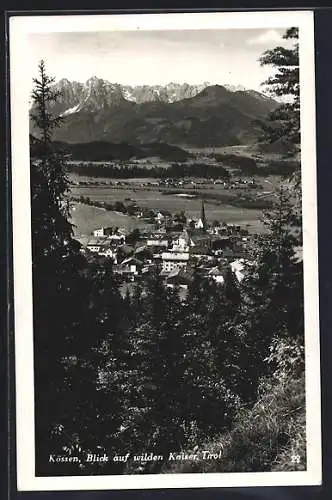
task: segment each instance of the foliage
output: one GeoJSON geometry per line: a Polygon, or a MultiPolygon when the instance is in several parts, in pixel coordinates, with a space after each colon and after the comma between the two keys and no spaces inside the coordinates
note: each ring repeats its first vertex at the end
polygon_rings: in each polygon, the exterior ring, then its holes
{"type": "Polygon", "coordinates": [[[276,109],[269,114],[267,123],[263,125],[264,133],[264,139],[270,142],[274,142],[281,139],[292,142],[294,146],[298,146],[300,141],[300,94],[299,71],[299,61],[298,28],[291,28],[286,31],[283,37],[286,41],[290,39],[295,41],[294,46],[289,49],[279,46],[271,50],[264,51],[260,59],[261,65],[268,65],[273,67],[277,70],[274,76],[272,76],[264,83],[273,95],[280,97],[287,97],[288,100],[279,105],[276,109]]]}
{"type": "Polygon", "coordinates": [[[246,348],[243,359],[243,367],[250,386],[245,381],[243,390],[247,397],[255,399],[258,380],[265,373],[270,373],[269,367],[264,361],[273,338],[293,337],[302,345],[304,332],[303,289],[303,271],[302,262],[297,260],[296,249],[298,238],[292,227],[295,219],[295,215],[288,188],[281,186],[273,210],[265,213],[264,223],[268,229],[267,235],[261,235],[252,243],[251,252],[251,264],[247,270],[247,275],[243,283],[243,298],[242,317],[239,321],[242,329],[245,333],[245,341],[246,348]]]}
{"type": "MultiPolygon", "coordinates": [[[[112,404],[112,395],[96,391],[100,359],[100,344],[106,338],[117,323],[116,312],[120,311],[116,304],[119,299],[107,269],[89,266],[80,252],[80,245],[73,239],[72,228],[69,222],[68,181],[65,174],[64,159],[53,151],[51,142],[52,130],[59,125],[59,120],[48,111],[48,106],[57,96],[52,89],[53,80],[45,74],[45,64],[41,62],[33,93],[33,99],[35,103],[33,119],[40,130],[40,137],[36,141],[39,159],[31,161],[31,192],[33,269],[35,372],[36,404],[36,465],[39,473],[52,470],[48,459],[49,453],[62,453],[64,448],[70,450],[92,450],[102,442],[104,424],[110,431],[118,414],[105,411],[105,404],[112,404]]],[[[67,474],[78,466],[74,463],[71,467],[59,466],[57,472],[67,474]]]]}
{"type": "Polygon", "coordinates": [[[197,177],[219,179],[227,179],[231,176],[223,166],[200,163],[173,163],[169,166],[165,167],[159,166],[153,166],[145,167],[141,165],[130,165],[130,166],[115,164],[116,165],[100,164],[89,162],[85,162],[68,164],[68,170],[79,175],[95,177],[128,179],[129,178],[135,178],[180,179],[184,177],[192,178],[197,177]]]}

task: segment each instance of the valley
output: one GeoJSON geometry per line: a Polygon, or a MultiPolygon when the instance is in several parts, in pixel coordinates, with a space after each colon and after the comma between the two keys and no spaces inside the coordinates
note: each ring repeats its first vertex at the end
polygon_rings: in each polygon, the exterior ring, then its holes
{"type": "MultiPolygon", "coordinates": [[[[53,148],[66,159],[67,171],[70,181],[73,207],[72,220],[76,237],[86,241],[96,227],[112,226],[124,228],[128,231],[151,227],[151,220],[137,215],[139,210],[164,211],[174,214],[184,212],[187,217],[198,218],[203,200],[205,201],[207,220],[243,225],[252,235],[266,230],[260,221],[263,210],[271,207],[276,187],[299,166],[300,161],[288,158],[289,145],[281,140],[272,145],[259,142],[262,124],[268,113],[279,105],[276,101],[256,91],[208,83],[197,86],[184,84],[169,84],[165,86],[139,86],[131,88],[92,77],[84,84],[62,80],[55,85],[61,96],[52,110],[64,120],[54,137],[53,148]],[[116,209],[116,204],[123,207],[123,212],[116,209]]],[[[34,129],[30,128],[31,154],[34,155],[34,129]]]]}

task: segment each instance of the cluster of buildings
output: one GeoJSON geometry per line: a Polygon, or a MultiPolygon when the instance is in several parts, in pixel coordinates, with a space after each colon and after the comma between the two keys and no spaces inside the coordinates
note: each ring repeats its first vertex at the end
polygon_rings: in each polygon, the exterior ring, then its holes
{"type": "Polygon", "coordinates": [[[152,271],[157,271],[167,287],[179,286],[186,289],[193,279],[194,269],[204,278],[208,278],[220,284],[224,282],[224,275],[230,267],[239,281],[243,278],[246,258],[246,246],[248,238],[248,232],[239,226],[225,223],[217,225],[209,226],[206,220],[204,202],[202,202],[201,213],[198,220],[191,219],[180,225],[170,225],[167,216],[161,214],[151,230],[137,230],[130,233],[124,229],[114,228],[100,228],[93,231],[93,238],[87,243],[85,250],[91,255],[101,258],[112,259],[114,272],[118,274],[124,282],[129,282],[143,280],[152,271]]]}

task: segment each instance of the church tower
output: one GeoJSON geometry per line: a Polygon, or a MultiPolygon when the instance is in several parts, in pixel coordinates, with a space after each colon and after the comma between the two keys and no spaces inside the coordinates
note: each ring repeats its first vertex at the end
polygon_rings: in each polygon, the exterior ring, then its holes
{"type": "Polygon", "coordinates": [[[205,215],[205,211],[204,200],[202,200],[201,213],[201,221],[203,230],[206,231],[207,227],[206,217],[205,215]]]}

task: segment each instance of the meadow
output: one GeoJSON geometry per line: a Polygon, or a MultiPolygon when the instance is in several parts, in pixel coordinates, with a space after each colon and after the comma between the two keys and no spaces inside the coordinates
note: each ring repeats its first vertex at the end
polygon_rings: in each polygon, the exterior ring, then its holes
{"type": "MultiPolygon", "coordinates": [[[[175,195],[161,195],[158,190],[136,189],[122,189],[99,187],[90,188],[74,188],[71,193],[75,196],[88,196],[91,200],[108,202],[123,201],[127,198],[135,201],[139,207],[161,210],[166,210],[172,213],[184,211],[187,217],[199,218],[201,209],[201,198],[186,198],[175,195]]],[[[148,226],[142,219],[103,209],[78,203],[74,203],[72,214],[72,222],[75,226],[75,236],[89,235],[96,228],[104,226],[117,226],[131,230],[148,226]]],[[[205,209],[207,220],[211,223],[215,220],[228,223],[240,224],[253,233],[260,233],[265,230],[260,220],[262,214],[261,210],[242,208],[206,200],[205,209]]]]}
{"type": "Polygon", "coordinates": [[[81,243],[86,244],[91,237],[93,230],[102,227],[115,227],[124,228],[130,231],[136,229],[143,229],[152,226],[149,225],[141,219],[133,217],[117,212],[111,211],[107,211],[104,209],[79,203],[73,203],[71,213],[71,222],[73,225],[74,235],[81,243]]]}
{"type": "MultiPolygon", "coordinates": [[[[81,196],[88,197],[93,201],[112,203],[120,201],[126,204],[134,202],[141,208],[164,210],[174,213],[185,212],[186,216],[196,218],[200,217],[202,198],[204,198],[206,215],[208,222],[217,221],[242,225],[251,233],[263,233],[265,229],[261,221],[262,210],[258,208],[249,208],[231,205],[231,199],[240,195],[240,191],[225,190],[222,184],[200,184],[198,179],[191,179],[199,182],[194,186],[187,185],[182,187],[185,193],[193,193],[192,197],[181,196],[181,188],[167,190],[156,185],[142,186],[148,183],[158,183],[158,179],[144,178],[114,179],[98,177],[91,177],[70,173],[70,179],[73,184],[71,188],[71,193],[76,199],[81,196]],[[79,182],[86,182],[90,185],[78,185],[79,182]],[[124,185],[115,185],[116,182],[125,183],[124,185]],[[168,193],[163,194],[160,189],[168,193]]],[[[139,218],[126,215],[113,211],[109,211],[96,207],[75,203],[72,213],[72,220],[76,237],[87,239],[94,229],[104,226],[118,226],[131,231],[136,228],[142,228],[147,226],[146,222],[139,218]]],[[[258,178],[263,188],[258,192],[252,191],[251,195],[254,199],[271,195],[266,193],[273,193],[280,180],[279,176],[270,176],[264,179],[258,178]]]]}

